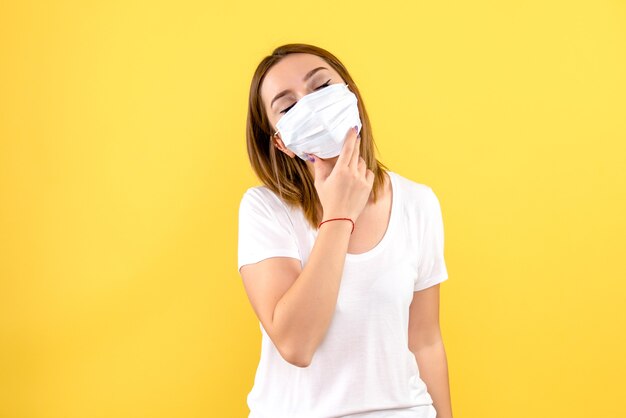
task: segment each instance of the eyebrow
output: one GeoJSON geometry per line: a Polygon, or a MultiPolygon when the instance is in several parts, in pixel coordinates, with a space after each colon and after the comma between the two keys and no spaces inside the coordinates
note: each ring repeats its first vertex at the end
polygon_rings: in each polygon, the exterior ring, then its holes
{"type": "MultiPolygon", "coordinates": [[[[320,70],[329,68],[321,66],[317,67],[310,71],[304,76],[303,81],[305,82],[310,78],[317,72],[320,70]]],[[[270,109],[272,107],[274,102],[280,98],[286,95],[289,91],[290,90],[284,90],[276,95],[272,100],[270,105],[270,109]]]]}

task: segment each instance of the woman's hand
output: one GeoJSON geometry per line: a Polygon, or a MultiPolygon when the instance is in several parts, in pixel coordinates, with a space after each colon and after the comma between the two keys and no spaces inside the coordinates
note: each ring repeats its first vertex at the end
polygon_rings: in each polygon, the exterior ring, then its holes
{"type": "Polygon", "coordinates": [[[364,160],[360,155],[359,139],[355,128],[351,128],[347,134],[341,151],[333,167],[333,162],[315,157],[314,166],[314,182],[323,210],[323,220],[338,217],[348,217],[354,221],[358,218],[366,205],[372,189],[375,176],[372,170],[368,169],[364,160]]]}

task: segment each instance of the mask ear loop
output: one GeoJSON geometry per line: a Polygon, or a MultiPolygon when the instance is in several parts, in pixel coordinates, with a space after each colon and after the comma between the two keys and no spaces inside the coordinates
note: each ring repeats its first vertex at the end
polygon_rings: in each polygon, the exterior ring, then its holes
{"type": "MultiPolygon", "coordinates": [[[[275,131],[273,135],[272,136],[273,139],[277,139],[278,137],[279,131],[275,131]]],[[[278,144],[275,142],[273,142],[274,146],[278,149],[278,144]]]]}

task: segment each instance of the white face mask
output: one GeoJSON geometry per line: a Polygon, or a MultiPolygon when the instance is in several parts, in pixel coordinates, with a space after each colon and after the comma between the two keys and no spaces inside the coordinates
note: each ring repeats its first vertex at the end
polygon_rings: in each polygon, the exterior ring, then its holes
{"type": "Polygon", "coordinates": [[[357,125],[359,133],[362,126],[359,114],[356,95],[350,91],[346,83],[335,83],[304,96],[275,124],[285,146],[303,160],[307,160],[306,154],[313,154],[321,158],[331,158],[339,155],[349,130],[357,125]]]}

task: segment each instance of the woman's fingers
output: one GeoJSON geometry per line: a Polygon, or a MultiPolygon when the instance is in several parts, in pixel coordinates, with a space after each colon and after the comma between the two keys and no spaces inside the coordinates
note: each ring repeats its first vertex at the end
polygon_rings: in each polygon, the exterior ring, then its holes
{"type": "Polygon", "coordinates": [[[314,168],[314,176],[315,182],[320,182],[324,181],[329,176],[333,169],[332,164],[318,157],[315,158],[315,163],[313,164],[314,168]]]}
{"type": "Polygon", "coordinates": [[[358,166],[360,154],[360,140],[358,136],[355,129],[353,136],[354,136],[354,146],[352,152],[352,156],[351,160],[350,165],[356,171],[358,170],[358,166]]]}
{"type": "Polygon", "coordinates": [[[359,177],[361,178],[365,178],[366,175],[367,165],[365,161],[362,157],[359,156],[358,167],[359,177]]]}
{"type": "Polygon", "coordinates": [[[372,186],[373,188],[374,179],[375,181],[375,176],[372,170],[368,169],[367,168],[366,176],[366,180],[367,180],[371,190],[372,186]]]}
{"type": "Polygon", "coordinates": [[[346,135],[346,138],[344,142],[343,146],[336,164],[348,166],[351,162],[354,151],[356,139],[357,134],[354,128],[350,128],[346,135]]]}

